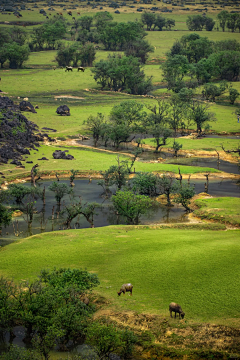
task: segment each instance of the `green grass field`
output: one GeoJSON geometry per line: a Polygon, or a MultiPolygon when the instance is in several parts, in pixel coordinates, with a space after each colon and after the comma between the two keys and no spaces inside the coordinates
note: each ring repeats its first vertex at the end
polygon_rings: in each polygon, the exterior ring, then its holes
{"type": "Polygon", "coordinates": [[[139,312],[154,313],[164,316],[168,316],[168,306],[171,301],[175,301],[181,304],[186,314],[186,321],[203,321],[228,324],[239,321],[240,311],[236,305],[238,302],[240,281],[238,273],[239,265],[240,241],[240,231],[205,231],[171,229],[153,230],[155,229],[115,226],[110,226],[106,228],[87,229],[41,234],[14,243],[2,249],[0,253],[0,273],[5,276],[12,277],[18,281],[35,277],[42,268],[65,267],[82,268],[98,274],[101,284],[97,291],[102,295],[111,300],[111,307],[124,310],[134,310],[139,312]],[[133,282],[133,296],[118,297],[116,293],[124,282],[133,282]]]}
{"type": "MultiPolygon", "coordinates": [[[[222,150],[221,145],[223,145],[225,149],[232,149],[237,147],[240,143],[240,138],[239,140],[235,139],[219,138],[209,138],[191,139],[177,138],[177,142],[183,145],[182,150],[197,150],[214,151],[216,155],[215,148],[217,151],[222,150]]],[[[145,144],[150,145],[154,147],[155,146],[154,141],[155,140],[150,138],[144,140],[145,144]]],[[[167,147],[171,148],[174,140],[169,138],[168,142],[167,147]]]]}
{"type": "Polygon", "coordinates": [[[219,221],[224,223],[228,223],[235,226],[240,226],[240,203],[238,198],[225,197],[221,198],[199,199],[194,202],[200,209],[195,211],[196,215],[204,219],[219,221]]]}
{"type": "MultiPolygon", "coordinates": [[[[79,170],[82,174],[91,173],[107,170],[112,165],[116,165],[117,153],[110,153],[92,150],[84,148],[53,146],[42,145],[38,152],[33,150],[30,156],[26,157],[26,161],[32,160],[34,164],[38,163],[40,173],[55,174],[55,171],[69,171],[73,169],[79,170]],[[56,149],[68,150],[69,154],[73,155],[75,159],[70,161],[68,160],[55,160],[52,155],[56,149]],[[39,161],[43,156],[50,160],[39,161]]],[[[178,172],[179,165],[153,163],[135,162],[134,167],[137,172],[172,172],[177,174],[178,172]]],[[[25,177],[30,175],[30,171],[33,165],[24,162],[25,169],[18,168],[14,165],[8,164],[1,165],[1,170],[6,178],[7,179],[0,179],[0,182],[9,181],[14,178],[25,176],[25,177]]],[[[218,173],[218,170],[206,167],[183,166],[180,166],[182,174],[190,174],[207,172],[218,173]]],[[[121,158],[125,160],[126,156],[121,158]]]]}

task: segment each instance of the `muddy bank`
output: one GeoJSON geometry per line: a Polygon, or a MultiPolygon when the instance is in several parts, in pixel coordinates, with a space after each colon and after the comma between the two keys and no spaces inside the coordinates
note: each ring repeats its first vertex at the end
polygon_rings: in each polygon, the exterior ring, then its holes
{"type": "Polygon", "coordinates": [[[115,323],[121,328],[127,327],[140,336],[136,350],[136,356],[134,353],[134,358],[139,359],[145,358],[166,359],[174,358],[181,359],[227,359],[231,355],[236,355],[240,354],[240,337],[239,320],[236,319],[236,327],[231,327],[223,325],[203,323],[204,324],[194,323],[189,319],[185,319],[181,320],[169,317],[168,313],[166,317],[154,314],[140,314],[131,311],[125,312],[114,311],[106,309],[100,310],[95,314],[95,319],[100,319],[104,317],[115,323]],[[148,335],[150,332],[154,338],[148,335]]]}

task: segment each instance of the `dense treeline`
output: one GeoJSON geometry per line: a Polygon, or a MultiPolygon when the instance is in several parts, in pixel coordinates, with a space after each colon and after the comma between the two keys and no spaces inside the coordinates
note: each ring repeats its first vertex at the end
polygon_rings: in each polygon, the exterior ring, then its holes
{"type": "Polygon", "coordinates": [[[184,36],[179,40],[175,42],[167,56],[165,63],[162,66],[164,78],[167,82],[168,89],[170,89],[177,92],[184,87],[196,87],[201,84],[206,83],[212,80],[219,80],[236,81],[239,79],[240,71],[240,57],[239,44],[236,40],[226,41],[219,41],[215,43],[193,32],[192,34],[184,36]],[[188,77],[189,81],[185,81],[186,77],[188,77]]]}

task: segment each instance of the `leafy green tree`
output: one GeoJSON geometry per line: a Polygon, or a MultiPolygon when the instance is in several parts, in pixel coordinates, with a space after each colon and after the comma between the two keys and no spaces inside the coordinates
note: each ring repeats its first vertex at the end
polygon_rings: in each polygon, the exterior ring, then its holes
{"type": "Polygon", "coordinates": [[[41,356],[33,350],[24,348],[16,345],[11,345],[8,350],[7,352],[3,352],[0,356],[0,360],[41,360],[41,356]]]}
{"type": "Polygon", "coordinates": [[[235,32],[235,30],[236,30],[238,26],[238,22],[240,21],[240,15],[237,13],[229,13],[228,16],[226,25],[229,30],[231,30],[231,32],[235,32]]]}
{"type": "Polygon", "coordinates": [[[163,79],[168,82],[167,83],[167,87],[169,90],[173,90],[175,92],[179,92],[181,88],[185,87],[185,83],[184,83],[183,79],[188,73],[190,69],[190,66],[186,56],[182,55],[174,55],[174,56],[167,58],[167,59],[162,65],[163,75],[163,79]]]}
{"type": "Polygon", "coordinates": [[[234,105],[234,104],[236,100],[239,96],[240,94],[237,89],[236,89],[231,86],[229,88],[229,99],[231,104],[234,105]]]}
{"type": "Polygon", "coordinates": [[[152,87],[151,78],[145,79],[145,75],[137,58],[130,56],[129,57],[123,56],[113,56],[106,60],[102,60],[96,63],[94,68],[92,70],[94,77],[95,81],[100,85],[102,89],[106,88],[116,91],[122,90],[132,94],[138,94],[140,95],[148,93],[152,87]]]}
{"type": "Polygon", "coordinates": [[[181,101],[181,98],[177,95],[179,94],[173,94],[170,99],[170,116],[169,114],[168,122],[170,126],[170,128],[174,130],[175,136],[176,136],[177,131],[179,128],[185,117],[186,111],[186,103],[181,101]]]}
{"type": "Polygon", "coordinates": [[[154,27],[157,27],[159,31],[162,31],[163,27],[167,26],[166,25],[166,19],[160,15],[159,14],[155,16],[154,25],[154,27]]]}
{"type": "Polygon", "coordinates": [[[113,20],[113,17],[111,13],[107,12],[98,12],[94,15],[94,19],[95,25],[99,31],[100,30],[104,27],[107,23],[108,22],[113,20]]]}
{"type": "Polygon", "coordinates": [[[211,18],[209,17],[205,17],[205,27],[206,31],[212,31],[215,25],[215,21],[211,18]]]}
{"type": "Polygon", "coordinates": [[[219,78],[223,80],[233,81],[237,81],[238,78],[240,74],[240,52],[238,51],[232,51],[229,50],[225,51],[220,51],[216,53],[211,54],[208,59],[209,62],[213,62],[214,68],[214,75],[219,78]]]}
{"type": "Polygon", "coordinates": [[[228,11],[224,10],[222,11],[221,12],[217,14],[217,19],[219,20],[220,26],[221,27],[223,32],[225,31],[226,24],[228,19],[229,14],[228,11]]]}
{"type": "Polygon", "coordinates": [[[155,102],[155,105],[146,105],[146,106],[151,112],[148,117],[147,120],[147,121],[151,128],[152,125],[160,125],[163,127],[167,122],[169,118],[169,108],[170,106],[168,102],[162,99],[156,99],[157,103],[157,105],[155,102]]]}
{"type": "Polygon", "coordinates": [[[17,43],[18,45],[23,46],[27,38],[27,34],[26,30],[25,30],[18,26],[14,26],[10,31],[10,34],[12,41],[17,43]]]}
{"type": "Polygon", "coordinates": [[[82,203],[81,199],[78,203],[74,202],[68,205],[64,206],[64,208],[61,213],[62,214],[66,216],[66,219],[64,223],[67,227],[67,229],[71,228],[71,223],[73,219],[80,215],[83,215],[88,222],[90,223],[92,229],[94,226],[94,220],[93,218],[96,212],[95,211],[99,206],[99,204],[95,202],[88,203],[82,204],[82,203]]]}
{"type": "Polygon", "coordinates": [[[128,56],[133,56],[139,58],[142,64],[145,64],[148,58],[148,54],[151,52],[154,52],[154,50],[153,46],[149,44],[147,40],[142,39],[138,39],[130,42],[125,45],[125,55],[128,56]]]}
{"type": "Polygon", "coordinates": [[[130,127],[132,132],[136,131],[140,131],[141,132],[142,125],[145,121],[147,114],[143,110],[143,105],[139,103],[134,100],[129,100],[125,101],[122,101],[119,105],[115,105],[111,110],[109,118],[111,122],[115,125],[126,124],[126,125],[129,129],[130,127]]]}
{"type": "Polygon", "coordinates": [[[175,140],[177,139],[174,139],[173,145],[172,146],[174,150],[174,156],[176,157],[179,155],[177,155],[179,150],[184,146],[175,140]]]}
{"type": "Polygon", "coordinates": [[[10,32],[5,28],[1,27],[0,30],[0,49],[4,44],[12,42],[12,37],[11,39],[10,32]]]}
{"type": "Polygon", "coordinates": [[[152,200],[148,197],[144,195],[139,195],[135,194],[130,191],[117,191],[116,195],[113,195],[112,198],[113,204],[115,208],[118,213],[119,214],[125,217],[127,221],[127,223],[135,225],[139,224],[140,219],[141,215],[145,214],[153,205],[153,204],[152,200]]]}
{"type": "Polygon", "coordinates": [[[156,15],[154,13],[148,12],[147,13],[146,11],[142,13],[141,18],[142,23],[147,26],[147,30],[150,31],[152,27],[155,23],[156,19],[156,15]]]}
{"type": "Polygon", "coordinates": [[[100,40],[103,44],[106,50],[124,50],[125,46],[130,42],[140,39],[145,38],[146,34],[140,22],[135,22],[122,23],[112,22],[108,22],[102,29],[100,35],[100,40]]]}
{"type": "Polygon", "coordinates": [[[172,176],[168,175],[164,175],[160,177],[159,178],[158,183],[160,188],[160,192],[163,194],[165,194],[167,199],[167,206],[171,206],[171,200],[170,195],[177,192],[178,187],[175,181],[175,180],[172,176]]]}
{"type": "Polygon", "coordinates": [[[208,111],[208,105],[206,105],[198,101],[192,101],[191,105],[190,103],[189,106],[189,111],[190,109],[189,115],[190,119],[196,124],[197,128],[197,132],[201,135],[203,126],[205,123],[212,121],[216,121],[214,114],[208,111]]]}
{"type": "Polygon", "coordinates": [[[73,63],[75,53],[78,51],[78,46],[77,48],[75,44],[70,46],[65,46],[63,45],[59,48],[57,52],[56,61],[57,61],[59,66],[63,66],[64,67],[70,65],[72,61],[73,63]]]}
{"type": "Polygon", "coordinates": [[[189,205],[192,198],[195,194],[195,192],[194,187],[187,184],[185,184],[178,188],[178,190],[177,195],[174,200],[177,204],[178,203],[182,204],[187,211],[191,211],[189,205]]]}
{"type": "Polygon", "coordinates": [[[168,145],[167,144],[167,139],[172,135],[172,131],[169,129],[159,124],[155,124],[157,125],[153,125],[150,129],[150,133],[154,134],[153,135],[154,141],[156,146],[155,151],[157,153],[160,147],[168,145]]]}
{"type": "Polygon", "coordinates": [[[213,52],[213,49],[214,43],[211,41],[206,37],[201,37],[199,34],[195,33],[190,33],[192,34],[182,36],[181,39],[176,41],[173,45],[170,52],[170,56],[179,55],[185,55],[190,63],[198,63],[201,59],[206,58],[213,52]]]}
{"type": "Polygon", "coordinates": [[[30,187],[28,187],[22,184],[10,184],[8,190],[8,192],[11,198],[13,198],[17,205],[19,205],[23,204],[23,200],[25,196],[30,194],[35,191],[30,187]]]}
{"type": "MultiPolygon", "coordinates": [[[[89,43],[85,43],[79,50],[79,59],[81,63],[81,66],[85,67],[87,66],[91,67],[93,64],[94,59],[95,61],[96,51],[93,44],[89,43]]],[[[77,63],[75,60],[74,65],[77,63]]]]}
{"type": "Polygon", "coordinates": [[[209,82],[209,81],[214,75],[216,71],[215,67],[215,63],[213,59],[211,58],[207,58],[209,59],[201,59],[195,66],[195,72],[197,79],[200,84],[203,83],[209,82]]]}
{"type": "Polygon", "coordinates": [[[39,49],[42,49],[44,45],[45,44],[47,48],[52,49],[54,48],[57,41],[61,39],[62,39],[65,34],[67,29],[67,25],[65,19],[61,16],[57,16],[59,17],[55,17],[52,19],[47,21],[42,25],[36,29],[34,30],[33,39],[33,44],[37,45],[39,49]]]}
{"type": "Polygon", "coordinates": [[[215,42],[214,46],[215,52],[230,50],[235,51],[240,51],[240,43],[235,39],[229,39],[227,40],[223,40],[215,42]]]}
{"type": "Polygon", "coordinates": [[[102,113],[98,113],[96,117],[90,115],[87,120],[85,120],[83,124],[86,126],[86,130],[90,132],[92,134],[94,142],[94,146],[96,147],[99,140],[102,132],[103,126],[105,123],[105,119],[103,114],[102,113]]]}
{"type": "Polygon", "coordinates": [[[109,169],[105,171],[105,176],[109,178],[111,182],[111,185],[116,185],[118,190],[120,190],[126,183],[129,177],[128,162],[125,160],[120,160],[119,155],[116,160],[117,160],[117,165],[113,165],[109,167],[109,169]]]}
{"type": "Polygon", "coordinates": [[[134,177],[132,183],[132,191],[141,195],[156,196],[158,193],[157,185],[158,183],[158,178],[155,174],[151,173],[137,173],[134,177]]]}
{"type": "Polygon", "coordinates": [[[193,15],[191,16],[189,15],[186,21],[186,24],[188,28],[188,30],[193,31],[202,31],[205,24],[205,18],[201,15],[193,15]]]}
{"type": "MultiPolygon", "coordinates": [[[[3,45],[1,46],[0,44],[0,60],[1,68],[3,68],[4,63],[8,60],[8,56],[7,47],[3,45]]],[[[1,33],[0,36],[1,38],[1,33]]]]}
{"type": "Polygon", "coordinates": [[[175,26],[175,20],[171,19],[167,19],[165,23],[165,26],[167,30],[171,30],[171,28],[175,26]]]}
{"type": "Polygon", "coordinates": [[[215,101],[215,98],[220,96],[225,92],[227,88],[227,84],[225,82],[221,82],[223,83],[220,83],[220,86],[214,85],[216,84],[210,83],[204,84],[204,86],[202,91],[202,95],[204,96],[206,100],[215,101]]]}
{"type": "Polygon", "coordinates": [[[4,205],[4,202],[6,202],[8,197],[8,192],[2,190],[0,193],[0,233],[1,235],[2,227],[5,226],[9,225],[12,219],[12,216],[13,210],[12,210],[4,205]]]}
{"type": "Polygon", "coordinates": [[[91,25],[92,27],[93,17],[86,15],[85,16],[81,16],[80,20],[79,18],[78,21],[79,25],[84,31],[84,29],[88,31],[90,31],[91,25]]]}
{"type": "Polygon", "coordinates": [[[59,207],[61,206],[61,201],[64,195],[72,193],[71,192],[71,190],[66,184],[62,183],[58,184],[60,183],[54,181],[49,187],[49,190],[53,191],[55,194],[55,198],[59,207]]]}
{"type": "Polygon", "coordinates": [[[8,43],[3,46],[3,53],[6,55],[4,55],[7,59],[9,62],[9,67],[13,69],[21,68],[25,60],[26,61],[28,59],[30,51],[28,45],[24,45],[22,46],[16,43],[17,42],[11,42],[13,43],[8,43]]]}
{"type": "Polygon", "coordinates": [[[16,326],[16,316],[17,304],[15,298],[17,294],[17,288],[13,281],[5,278],[4,277],[0,277],[0,327],[1,331],[6,331],[6,330],[10,332],[10,336],[11,340],[14,336],[13,331],[14,326],[16,326]]]}

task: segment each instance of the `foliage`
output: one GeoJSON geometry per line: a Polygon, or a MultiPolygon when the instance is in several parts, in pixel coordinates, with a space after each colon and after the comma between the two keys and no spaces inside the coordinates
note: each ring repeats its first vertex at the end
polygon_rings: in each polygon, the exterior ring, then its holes
{"type": "Polygon", "coordinates": [[[128,224],[138,225],[136,224],[138,224],[140,220],[140,216],[146,213],[153,205],[153,203],[151,199],[144,195],[139,195],[135,194],[130,191],[117,191],[116,195],[113,195],[112,198],[113,204],[118,214],[124,216],[126,219],[128,224]]]}
{"type": "Polygon", "coordinates": [[[191,211],[190,207],[189,206],[191,198],[195,195],[195,192],[194,187],[187,184],[183,184],[183,185],[179,187],[177,194],[177,195],[174,200],[177,203],[179,203],[183,205],[187,211],[191,211]]]}
{"type": "Polygon", "coordinates": [[[15,42],[10,42],[12,43],[7,43],[2,46],[0,51],[0,55],[1,63],[2,65],[7,59],[9,62],[9,66],[12,70],[13,69],[21,68],[24,62],[28,59],[30,51],[28,45],[19,45],[19,44],[15,42]]]}
{"type": "Polygon", "coordinates": [[[96,117],[92,116],[92,115],[88,117],[88,118],[85,122],[84,120],[84,124],[86,127],[87,131],[88,131],[92,134],[94,142],[94,146],[96,147],[100,137],[102,133],[103,125],[105,122],[104,116],[102,113],[98,113],[96,117]]]}
{"type": "Polygon", "coordinates": [[[240,52],[238,51],[227,50],[225,51],[220,51],[216,53],[211,54],[207,60],[209,62],[213,62],[214,72],[214,74],[218,77],[223,80],[236,81],[238,78],[240,74],[240,52]]]}
{"type": "Polygon", "coordinates": [[[150,129],[150,133],[154,134],[153,135],[154,141],[156,145],[155,152],[158,152],[159,148],[160,148],[163,146],[167,145],[167,139],[172,135],[172,131],[169,129],[161,125],[157,124],[155,125],[153,125],[150,129]]]}
{"type": "Polygon", "coordinates": [[[229,88],[229,99],[231,104],[234,105],[234,103],[239,96],[240,94],[237,89],[236,89],[231,86],[229,88]]]}
{"type": "Polygon", "coordinates": [[[226,91],[227,85],[225,82],[220,83],[220,86],[218,86],[212,83],[208,83],[204,85],[202,92],[202,94],[206,100],[215,101],[215,98],[220,96],[226,91]]]}
{"type": "Polygon", "coordinates": [[[128,93],[141,95],[146,93],[151,90],[152,86],[151,82],[151,78],[145,79],[145,75],[141,67],[138,59],[134,57],[130,56],[129,57],[123,56],[113,56],[106,60],[102,60],[96,63],[94,68],[92,70],[94,77],[95,81],[100,85],[102,89],[111,89],[115,91],[119,91],[119,90],[128,92],[128,93]]]}
{"type": "Polygon", "coordinates": [[[26,349],[22,347],[15,345],[11,345],[8,351],[1,354],[0,356],[0,360],[40,360],[40,355],[34,351],[30,349],[26,349]]]}
{"type": "Polygon", "coordinates": [[[217,14],[217,19],[219,20],[220,26],[221,27],[223,32],[225,31],[226,23],[228,19],[228,11],[224,10],[221,11],[221,12],[217,14]]]}
{"type": "Polygon", "coordinates": [[[88,43],[84,45],[79,46],[75,44],[66,47],[62,44],[57,53],[56,60],[57,61],[59,66],[67,66],[72,64],[74,66],[78,66],[80,61],[81,66],[92,66],[93,60],[94,62],[96,52],[94,47],[93,45],[88,43]]]}
{"type": "Polygon", "coordinates": [[[184,87],[185,87],[185,83],[183,82],[183,78],[187,75],[190,69],[190,66],[187,57],[183,55],[174,55],[172,56],[167,58],[167,60],[162,64],[163,76],[164,80],[167,81],[167,89],[172,90],[177,93],[178,92],[184,87]]]}
{"type": "Polygon", "coordinates": [[[128,42],[125,46],[125,55],[128,56],[132,56],[136,57],[140,60],[142,64],[145,64],[148,58],[148,53],[150,52],[154,52],[154,50],[153,46],[149,44],[147,40],[142,39],[139,39],[128,42]]]}
{"type": "Polygon", "coordinates": [[[55,194],[55,198],[57,202],[57,204],[60,208],[61,202],[61,200],[65,194],[67,194],[71,193],[71,190],[66,184],[62,183],[62,184],[54,181],[49,187],[49,190],[53,191],[55,194]]]}
{"type": "Polygon", "coordinates": [[[27,38],[27,34],[26,30],[22,29],[18,26],[14,26],[14,27],[10,29],[10,34],[12,41],[17,43],[18,45],[23,46],[27,38]]]}
{"type": "Polygon", "coordinates": [[[95,209],[100,206],[99,205],[98,203],[94,202],[82,204],[81,198],[78,203],[74,202],[69,204],[70,205],[65,205],[61,213],[62,215],[66,215],[66,219],[64,223],[67,227],[67,229],[71,228],[71,223],[73,219],[82,214],[85,218],[90,224],[93,229],[94,225],[94,222],[93,217],[95,213],[95,209]]]}
{"type": "Polygon", "coordinates": [[[102,42],[106,50],[123,50],[128,43],[136,40],[143,39],[146,35],[146,34],[140,22],[130,22],[126,23],[122,22],[121,23],[111,22],[108,21],[105,26],[100,28],[100,42],[102,42]]]}
{"type": "Polygon", "coordinates": [[[175,138],[172,146],[174,150],[174,156],[177,157],[178,150],[179,151],[182,147],[183,145],[176,141],[176,140],[175,138]]]}
{"type": "Polygon", "coordinates": [[[42,25],[33,30],[33,44],[37,49],[42,50],[44,45],[45,44],[48,49],[52,49],[55,47],[57,40],[61,40],[66,32],[67,28],[66,22],[62,16],[56,16],[52,19],[47,21],[42,25]]]}
{"type": "Polygon", "coordinates": [[[167,201],[167,206],[171,206],[171,202],[170,195],[176,192],[178,188],[178,187],[175,181],[174,177],[173,177],[170,175],[164,175],[160,177],[158,183],[159,183],[160,191],[161,193],[166,195],[167,201]]]}
{"type": "Polygon", "coordinates": [[[151,173],[141,173],[141,172],[136,174],[132,181],[132,191],[141,195],[156,196],[158,193],[157,184],[158,186],[158,178],[155,174],[151,173]]]}
{"type": "Polygon", "coordinates": [[[92,314],[92,307],[87,307],[81,300],[81,296],[99,284],[98,277],[94,274],[90,274],[86,270],[57,268],[52,271],[42,269],[39,279],[29,282],[24,281],[17,286],[7,279],[3,278],[0,279],[1,289],[0,314],[5,316],[1,316],[1,325],[3,330],[10,330],[16,322],[26,328],[26,338],[31,341],[32,345],[43,355],[45,359],[49,359],[49,352],[56,344],[57,339],[61,345],[66,345],[71,340],[73,341],[83,334],[86,326],[86,319],[92,314]]]}
{"type": "Polygon", "coordinates": [[[105,177],[110,179],[109,180],[111,185],[116,185],[118,190],[119,190],[126,184],[129,174],[128,165],[128,161],[124,160],[120,160],[119,155],[117,158],[117,165],[113,165],[109,167],[109,169],[105,171],[105,177]]]}
{"type": "Polygon", "coordinates": [[[162,31],[163,27],[166,27],[167,30],[171,30],[171,28],[175,26],[175,20],[171,19],[166,19],[160,15],[158,13],[157,15],[153,13],[147,12],[146,11],[142,13],[141,19],[143,24],[147,26],[147,30],[149,31],[153,29],[158,28],[159,31],[162,31]]]}
{"type": "Polygon", "coordinates": [[[181,39],[176,41],[172,47],[170,51],[170,55],[172,56],[177,55],[185,55],[187,58],[189,63],[198,63],[201,59],[206,58],[213,52],[213,45],[215,44],[206,37],[202,37],[199,35],[195,33],[190,33],[192,34],[182,36],[181,39]]]}
{"type": "Polygon", "coordinates": [[[196,124],[197,128],[197,131],[200,135],[202,132],[202,128],[205,123],[210,121],[214,121],[216,120],[213,113],[210,113],[208,110],[208,106],[198,101],[196,101],[194,100],[189,106],[189,111],[190,109],[189,116],[190,120],[191,120],[196,124]]]}
{"type": "Polygon", "coordinates": [[[201,15],[190,15],[192,16],[188,16],[186,23],[187,26],[190,31],[202,31],[205,26],[206,31],[212,31],[213,28],[215,24],[215,21],[211,18],[201,15]]]}

